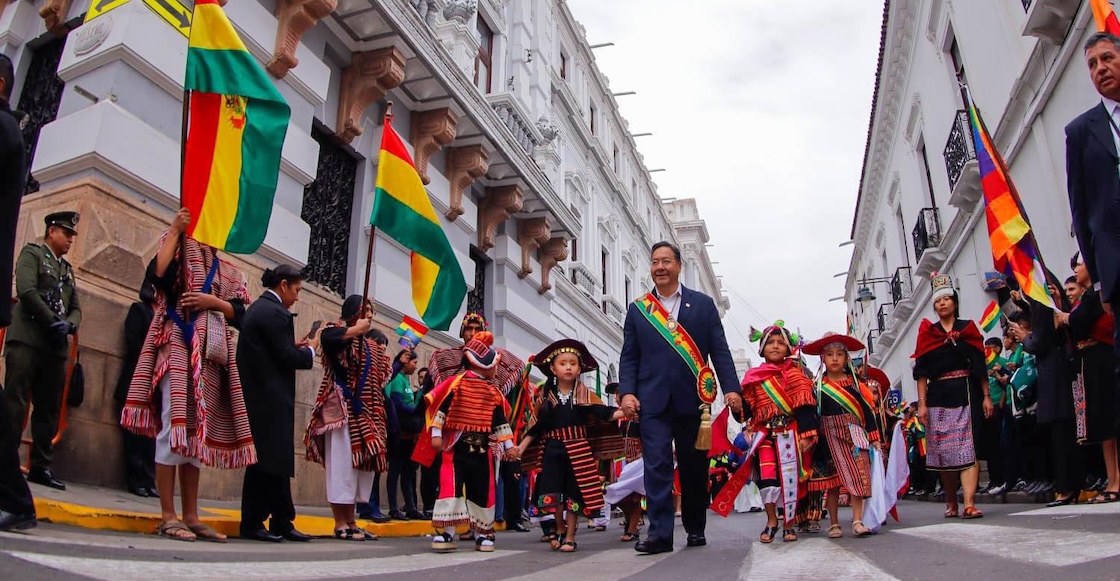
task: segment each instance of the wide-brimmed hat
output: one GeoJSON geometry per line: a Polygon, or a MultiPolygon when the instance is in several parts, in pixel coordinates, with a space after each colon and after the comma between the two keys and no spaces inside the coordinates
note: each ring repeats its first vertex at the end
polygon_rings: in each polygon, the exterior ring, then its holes
{"type": "Polygon", "coordinates": [[[611,394],[615,394],[618,392],[619,382],[609,382],[604,388],[604,393],[611,394]]]}
{"type": "Polygon", "coordinates": [[[494,368],[497,364],[500,357],[499,353],[492,347],[494,338],[491,332],[486,331],[482,331],[475,334],[469,342],[464,346],[464,355],[471,364],[482,369],[486,370],[494,368]]]}
{"type": "Polygon", "coordinates": [[[545,375],[552,375],[551,365],[554,359],[563,353],[572,353],[578,357],[581,368],[581,373],[597,370],[599,365],[586,346],[580,341],[573,339],[561,339],[547,346],[540,352],[532,357],[532,361],[545,375]]]}
{"type": "Polygon", "coordinates": [[[802,350],[805,354],[817,356],[821,355],[826,348],[834,344],[840,344],[849,352],[858,352],[865,348],[864,344],[857,339],[850,336],[829,332],[820,338],[804,346],[802,350]]]}
{"type": "Polygon", "coordinates": [[[890,381],[886,374],[881,369],[870,366],[866,368],[865,373],[867,379],[872,382],[876,382],[879,386],[880,395],[883,396],[890,388],[890,381]]]}

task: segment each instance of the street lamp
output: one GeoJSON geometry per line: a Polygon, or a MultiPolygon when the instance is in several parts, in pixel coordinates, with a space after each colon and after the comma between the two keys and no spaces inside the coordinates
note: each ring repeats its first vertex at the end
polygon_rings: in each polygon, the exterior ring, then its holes
{"type": "Polygon", "coordinates": [[[632,138],[636,138],[648,136],[652,136],[654,134],[651,132],[643,132],[641,133],[632,134],[631,136],[632,138]]]}
{"type": "Polygon", "coordinates": [[[606,43],[602,43],[591,45],[590,44],[589,49],[595,49],[614,46],[614,42],[604,42],[606,43]]]}
{"type": "Polygon", "coordinates": [[[636,95],[636,91],[623,91],[625,92],[612,93],[612,97],[619,97],[623,96],[636,95]]]}

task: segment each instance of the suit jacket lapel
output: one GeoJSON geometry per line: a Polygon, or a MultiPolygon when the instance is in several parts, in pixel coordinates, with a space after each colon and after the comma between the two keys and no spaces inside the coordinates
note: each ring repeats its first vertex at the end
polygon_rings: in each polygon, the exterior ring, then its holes
{"type": "Polygon", "coordinates": [[[1113,132],[1109,118],[1109,114],[1103,102],[1092,110],[1092,121],[1089,126],[1090,132],[1111,155],[1114,159],[1118,159],[1113,132]]]}
{"type": "Polygon", "coordinates": [[[691,312],[694,308],[691,303],[694,291],[683,286],[682,283],[680,302],[677,319],[678,323],[687,330],[689,330],[688,325],[691,319],[691,312]]]}

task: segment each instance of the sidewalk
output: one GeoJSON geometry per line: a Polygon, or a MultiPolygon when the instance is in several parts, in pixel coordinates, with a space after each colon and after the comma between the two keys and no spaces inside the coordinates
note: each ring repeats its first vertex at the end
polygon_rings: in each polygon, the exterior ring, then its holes
{"type": "MultiPolygon", "coordinates": [[[[39,519],[55,523],[91,529],[150,534],[155,533],[161,521],[158,499],[137,497],[125,491],[71,483],[67,483],[67,491],[60,491],[30,483],[39,519]]],[[[239,502],[200,500],[202,521],[230,537],[238,536],[240,519],[239,502]]],[[[300,531],[313,536],[333,536],[334,526],[329,507],[325,505],[311,507],[297,506],[295,526],[300,531]]],[[[359,524],[368,531],[381,537],[418,537],[432,532],[430,521],[395,521],[379,524],[359,519],[359,524]]],[[[177,498],[176,507],[182,509],[177,498]]]]}

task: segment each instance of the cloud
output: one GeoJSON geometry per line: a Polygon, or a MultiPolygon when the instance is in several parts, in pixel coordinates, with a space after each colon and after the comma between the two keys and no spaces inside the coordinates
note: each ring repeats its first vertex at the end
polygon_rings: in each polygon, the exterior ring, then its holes
{"type": "Polygon", "coordinates": [[[712,237],[711,255],[733,302],[727,330],[734,347],[747,347],[746,330],[782,318],[811,338],[830,330],[844,332],[845,306],[827,299],[843,294],[843,281],[832,276],[848,267],[851,249],[837,246],[848,238],[864,150],[882,14],[881,2],[798,3],[763,0],[715,0],[685,4],[674,0],[566,0],[574,16],[585,26],[589,43],[615,42],[595,52],[597,66],[610,78],[612,90],[639,93],[618,100],[633,132],[653,131],[655,135],[638,141],[648,168],[664,167],[669,171],[654,175],[662,197],[696,197],[712,237]]]}

